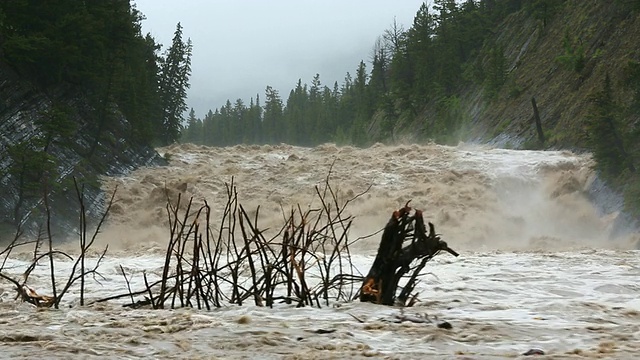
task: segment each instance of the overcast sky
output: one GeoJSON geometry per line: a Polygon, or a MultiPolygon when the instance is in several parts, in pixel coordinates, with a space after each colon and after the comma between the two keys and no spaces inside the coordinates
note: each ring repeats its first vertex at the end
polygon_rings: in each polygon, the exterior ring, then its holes
{"type": "Polygon", "coordinates": [[[250,98],[259,94],[263,102],[265,89],[268,84],[278,90],[284,101],[299,79],[309,84],[316,73],[320,74],[321,84],[332,87],[334,82],[342,83],[347,72],[354,74],[361,59],[367,62],[367,71],[371,70],[370,57],[376,38],[392,25],[395,17],[397,23],[408,29],[423,0],[171,0],[134,0],[136,6],[147,18],[142,22],[144,34],[148,32],[165,48],[169,46],[178,21],[183,25],[183,39],[191,38],[193,45],[191,87],[188,92],[187,105],[194,108],[198,117],[202,118],[209,109],[219,108],[229,99],[232,103],[240,97],[248,105],[250,98]]]}

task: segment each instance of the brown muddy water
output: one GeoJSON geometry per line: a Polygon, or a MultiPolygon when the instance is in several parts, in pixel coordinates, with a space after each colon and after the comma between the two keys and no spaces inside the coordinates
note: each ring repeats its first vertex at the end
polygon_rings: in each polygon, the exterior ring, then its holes
{"type": "MultiPolygon", "coordinates": [[[[390,359],[463,359],[522,358],[527,349],[542,349],[548,359],[579,358],[634,359],[640,357],[640,264],[636,233],[614,239],[612,233],[617,213],[603,214],[588,199],[585,192],[594,178],[590,156],[563,152],[518,151],[463,145],[452,147],[430,145],[374,146],[365,150],[328,144],[311,149],[285,145],[212,148],[184,144],[158,150],[171,160],[169,166],[140,169],[129,176],[103,180],[106,191],[119,187],[109,221],[98,240],[100,247],[109,243],[109,250],[100,268],[103,279],[88,281],[88,296],[91,300],[128,292],[120,271],[121,265],[130,276],[133,289],[143,289],[142,271],[152,278],[161,276],[167,239],[166,190],[174,197],[179,193],[199,204],[206,199],[217,216],[226,202],[226,184],[234,180],[240,201],[247,210],[260,206],[260,227],[278,230],[283,221],[283,211],[299,204],[303,209],[319,206],[315,188],[329,182],[342,200],[361,194],[347,209],[356,218],[349,237],[353,239],[381,230],[393,210],[411,200],[460,257],[441,254],[429,263],[419,288],[419,301],[415,307],[403,309],[359,303],[336,303],[324,308],[297,308],[282,303],[271,309],[254,306],[229,306],[210,311],[190,309],[160,310],[122,308],[127,299],[79,307],[76,288],[65,297],[61,310],[41,309],[16,301],[11,283],[0,281],[0,358],[299,359],[385,358],[390,359]],[[435,324],[447,320],[453,329],[440,329],[435,324]],[[398,320],[402,318],[431,320],[423,323],[398,320]]],[[[379,235],[357,241],[352,247],[355,265],[365,274],[374,259],[379,235]]],[[[48,263],[42,262],[30,276],[28,284],[40,293],[51,294],[48,263]]],[[[11,255],[2,272],[18,278],[30,263],[32,254],[27,250],[11,255]]],[[[59,258],[55,272],[68,275],[72,262],[59,258]]]]}

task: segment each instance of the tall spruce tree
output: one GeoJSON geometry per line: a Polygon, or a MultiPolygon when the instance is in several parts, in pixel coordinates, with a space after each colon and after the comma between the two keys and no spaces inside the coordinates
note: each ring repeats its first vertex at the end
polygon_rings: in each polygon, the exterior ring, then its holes
{"type": "Polygon", "coordinates": [[[192,44],[190,39],[183,41],[183,33],[181,24],[177,23],[171,47],[167,51],[165,56],[161,61],[161,69],[160,90],[163,108],[162,121],[163,127],[160,131],[160,140],[163,145],[169,144],[177,140],[180,136],[183,126],[184,114],[187,109],[186,101],[187,95],[187,90],[190,86],[189,82],[189,78],[191,74],[191,64],[192,44]]]}
{"type": "Polygon", "coordinates": [[[199,144],[202,140],[202,122],[196,117],[195,110],[191,108],[188,116],[187,123],[187,127],[183,135],[183,141],[199,144]]]}
{"type": "Polygon", "coordinates": [[[587,136],[587,142],[597,163],[597,167],[607,179],[615,179],[622,174],[624,170],[634,173],[636,170],[631,157],[627,150],[627,146],[620,127],[620,106],[614,100],[610,77],[606,75],[604,81],[603,89],[591,96],[592,105],[592,115],[586,120],[585,129],[587,136]]]}
{"type": "Polygon", "coordinates": [[[263,131],[265,138],[265,142],[270,143],[276,143],[283,140],[282,134],[283,124],[283,103],[277,90],[273,89],[271,86],[267,86],[265,92],[266,98],[264,107],[263,124],[263,131]]]}

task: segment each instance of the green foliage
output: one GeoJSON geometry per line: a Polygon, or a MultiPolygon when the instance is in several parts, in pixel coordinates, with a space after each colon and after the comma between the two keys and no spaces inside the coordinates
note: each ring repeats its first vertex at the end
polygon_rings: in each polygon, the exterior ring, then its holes
{"type": "Polygon", "coordinates": [[[515,80],[511,79],[507,79],[507,84],[506,82],[508,96],[513,99],[517,98],[523,93],[523,89],[522,88],[515,80]]]}
{"type": "Polygon", "coordinates": [[[283,113],[283,103],[277,90],[273,89],[271,86],[267,86],[266,91],[266,96],[264,114],[263,126],[265,139],[267,143],[278,143],[284,140],[282,130],[285,129],[283,113]]]}
{"type": "Polygon", "coordinates": [[[160,97],[159,89],[160,77],[158,66],[160,58],[156,53],[159,49],[152,37],[141,35],[141,22],[145,17],[131,5],[130,0],[92,1],[85,2],[74,0],[46,1],[7,0],[0,2],[0,60],[12,67],[25,78],[33,81],[35,85],[47,91],[62,84],[86,96],[95,112],[94,117],[89,120],[97,145],[104,130],[109,128],[117,117],[111,116],[114,108],[122,112],[133,128],[132,137],[150,143],[158,136],[157,129],[161,129],[162,109],[167,107],[160,97]]]}
{"type": "Polygon", "coordinates": [[[624,84],[628,91],[630,91],[633,97],[632,104],[632,108],[635,110],[640,110],[640,62],[631,60],[627,62],[624,70],[625,76],[624,84]]]}
{"type": "Polygon", "coordinates": [[[459,97],[456,96],[442,97],[437,103],[437,115],[434,122],[431,123],[427,128],[427,137],[442,143],[454,145],[459,141],[458,133],[465,122],[465,117],[459,97]]]}
{"type": "Polygon", "coordinates": [[[347,134],[345,130],[340,126],[337,129],[335,134],[332,140],[334,143],[340,146],[353,145],[351,141],[351,136],[347,134]]]}
{"type": "Polygon", "coordinates": [[[17,191],[17,198],[14,207],[13,221],[16,225],[22,222],[25,213],[23,206],[28,202],[36,199],[40,199],[46,190],[50,190],[55,182],[57,176],[56,163],[54,158],[49,154],[34,146],[33,142],[28,141],[24,141],[19,143],[12,145],[7,148],[7,153],[10,164],[7,171],[12,181],[11,186],[17,191]]]}
{"type": "Polygon", "coordinates": [[[160,94],[162,101],[162,127],[159,134],[162,145],[166,145],[174,142],[179,138],[183,129],[183,115],[187,109],[186,101],[187,95],[186,91],[189,87],[189,78],[191,74],[191,64],[192,44],[190,38],[185,43],[182,38],[182,26],[178,22],[174,35],[171,46],[167,51],[165,56],[161,62],[161,69],[160,94]]]}
{"type": "MultiPolygon", "coordinates": [[[[622,153],[625,162],[619,166],[623,168],[622,171],[605,174],[605,177],[623,189],[626,210],[634,216],[640,216],[640,175],[636,172],[637,162],[640,156],[640,145],[637,140],[640,135],[640,130],[637,125],[630,128],[621,128],[622,119],[637,119],[637,115],[640,108],[640,62],[631,60],[626,65],[624,72],[623,89],[631,95],[630,101],[623,106],[619,104],[616,112],[619,135],[623,140],[624,149],[622,153]],[[619,173],[617,177],[614,176],[619,173]]],[[[607,167],[601,170],[606,171],[607,167]]],[[[617,170],[616,166],[613,170],[617,170]]]]}
{"type": "Polygon", "coordinates": [[[504,50],[499,46],[494,46],[489,49],[488,54],[489,55],[484,67],[484,79],[483,83],[486,94],[488,98],[495,98],[507,79],[506,70],[506,58],[504,55],[504,50]]]}
{"type": "Polygon", "coordinates": [[[620,106],[614,101],[612,93],[611,82],[607,74],[602,89],[591,96],[592,106],[591,116],[586,120],[585,126],[585,130],[587,137],[587,143],[592,152],[597,164],[598,169],[604,177],[611,180],[615,180],[625,171],[636,172],[631,158],[627,149],[628,147],[622,134],[620,122],[620,106]]]}
{"type": "MultiPolygon", "coordinates": [[[[592,114],[586,121],[585,129],[587,136],[587,143],[596,161],[596,168],[602,177],[622,190],[624,194],[626,210],[635,215],[640,214],[640,178],[636,172],[638,150],[637,139],[637,130],[628,131],[623,125],[622,119],[627,109],[614,100],[611,80],[606,75],[603,88],[592,96],[592,114]]],[[[632,80],[628,80],[627,87],[633,89],[637,84],[632,80]]],[[[633,64],[629,70],[633,73],[633,64]]],[[[632,104],[630,109],[638,105],[632,104]]]]}
{"type": "Polygon", "coordinates": [[[70,117],[72,110],[67,106],[58,104],[54,104],[53,106],[41,114],[41,117],[37,118],[36,122],[44,136],[35,142],[43,147],[43,151],[46,152],[51,144],[58,141],[63,146],[68,146],[77,128],[77,124],[70,117]]]}
{"type": "Polygon", "coordinates": [[[191,108],[188,117],[186,130],[182,134],[181,141],[188,142],[197,144],[201,144],[203,139],[202,138],[203,125],[201,120],[198,119],[193,108],[191,108]]]}
{"type": "MultiPolygon", "coordinates": [[[[36,136],[1,150],[0,157],[8,166],[4,177],[10,182],[9,186],[15,193],[14,222],[19,223],[45,193],[60,189],[57,159],[52,156],[51,147],[74,147],[76,134],[82,127],[83,134],[90,137],[89,149],[73,170],[82,175],[84,183],[99,187],[99,178],[94,174],[107,171],[105,162],[95,162],[91,158],[100,143],[119,146],[122,140],[149,144],[174,142],[180,134],[190,71],[191,41],[182,41],[182,29],[178,23],[173,43],[164,56],[157,55],[161,48],[150,35],[142,36],[141,27],[142,15],[129,0],[90,1],[68,0],[46,1],[18,0],[2,0],[0,4],[0,59],[3,69],[9,66],[40,93],[51,94],[52,105],[35,117],[36,136]],[[69,99],[79,100],[82,108],[78,109],[69,99]],[[84,118],[81,123],[76,122],[81,114],[84,118]],[[127,121],[122,121],[123,114],[127,121]]],[[[4,107],[4,101],[0,99],[0,108],[4,107]]],[[[194,121],[194,134],[198,124],[194,121]]]]}
{"type": "Polygon", "coordinates": [[[564,4],[566,0],[532,0],[524,2],[524,9],[535,18],[542,21],[544,26],[546,26],[549,20],[561,9],[564,4]]]}
{"type": "Polygon", "coordinates": [[[373,139],[377,142],[382,142],[390,139],[393,140],[394,134],[394,129],[399,117],[397,113],[391,97],[386,94],[382,100],[381,99],[381,104],[378,112],[381,118],[380,121],[379,139],[373,139]]]}
{"type": "Polygon", "coordinates": [[[569,31],[566,31],[563,41],[564,54],[557,57],[556,56],[556,60],[567,69],[575,72],[579,73],[583,70],[586,63],[586,59],[584,47],[580,39],[575,38],[571,37],[569,31]]]}
{"type": "Polygon", "coordinates": [[[640,175],[636,174],[629,174],[624,180],[624,193],[625,210],[632,215],[636,217],[640,216],[640,175]]]}

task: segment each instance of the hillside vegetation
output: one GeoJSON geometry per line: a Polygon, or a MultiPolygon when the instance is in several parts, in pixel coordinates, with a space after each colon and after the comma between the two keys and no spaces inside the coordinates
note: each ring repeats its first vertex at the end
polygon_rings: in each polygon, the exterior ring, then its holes
{"type": "Polygon", "coordinates": [[[190,40],[183,40],[181,24],[177,24],[172,43],[161,55],[161,46],[149,35],[142,35],[141,28],[142,14],[127,0],[93,1],[71,0],[48,1],[4,0],[0,3],[0,190],[0,237],[6,234],[19,233],[20,227],[32,227],[52,208],[55,221],[72,227],[78,223],[73,211],[76,201],[73,189],[75,177],[87,188],[87,198],[93,202],[89,212],[99,212],[100,198],[99,176],[121,174],[137,166],[154,163],[156,154],[152,146],[172,143],[179,137],[186,108],[186,90],[189,86],[191,46],[190,40]],[[49,208],[44,210],[44,199],[48,199],[49,208]]]}
{"type": "Polygon", "coordinates": [[[628,209],[636,213],[640,205],[640,179],[636,173],[639,159],[640,81],[640,22],[638,1],[547,1],[551,10],[546,16],[521,10],[508,15],[485,44],[474,64],[491,62],[492,46],[503,49],[505,61],[505,82],[493,96],[488,96],[487,87],[471,86],[460,91],[461,102],[471,121],[467,138],[496,143],[502,146],[520,148],[565,148],[592,151],[601,177],[625,194],[628,209]],[[533,118],[532,97],[536,101],[544,134],[544,142],[539,140],[533,118]]]}

